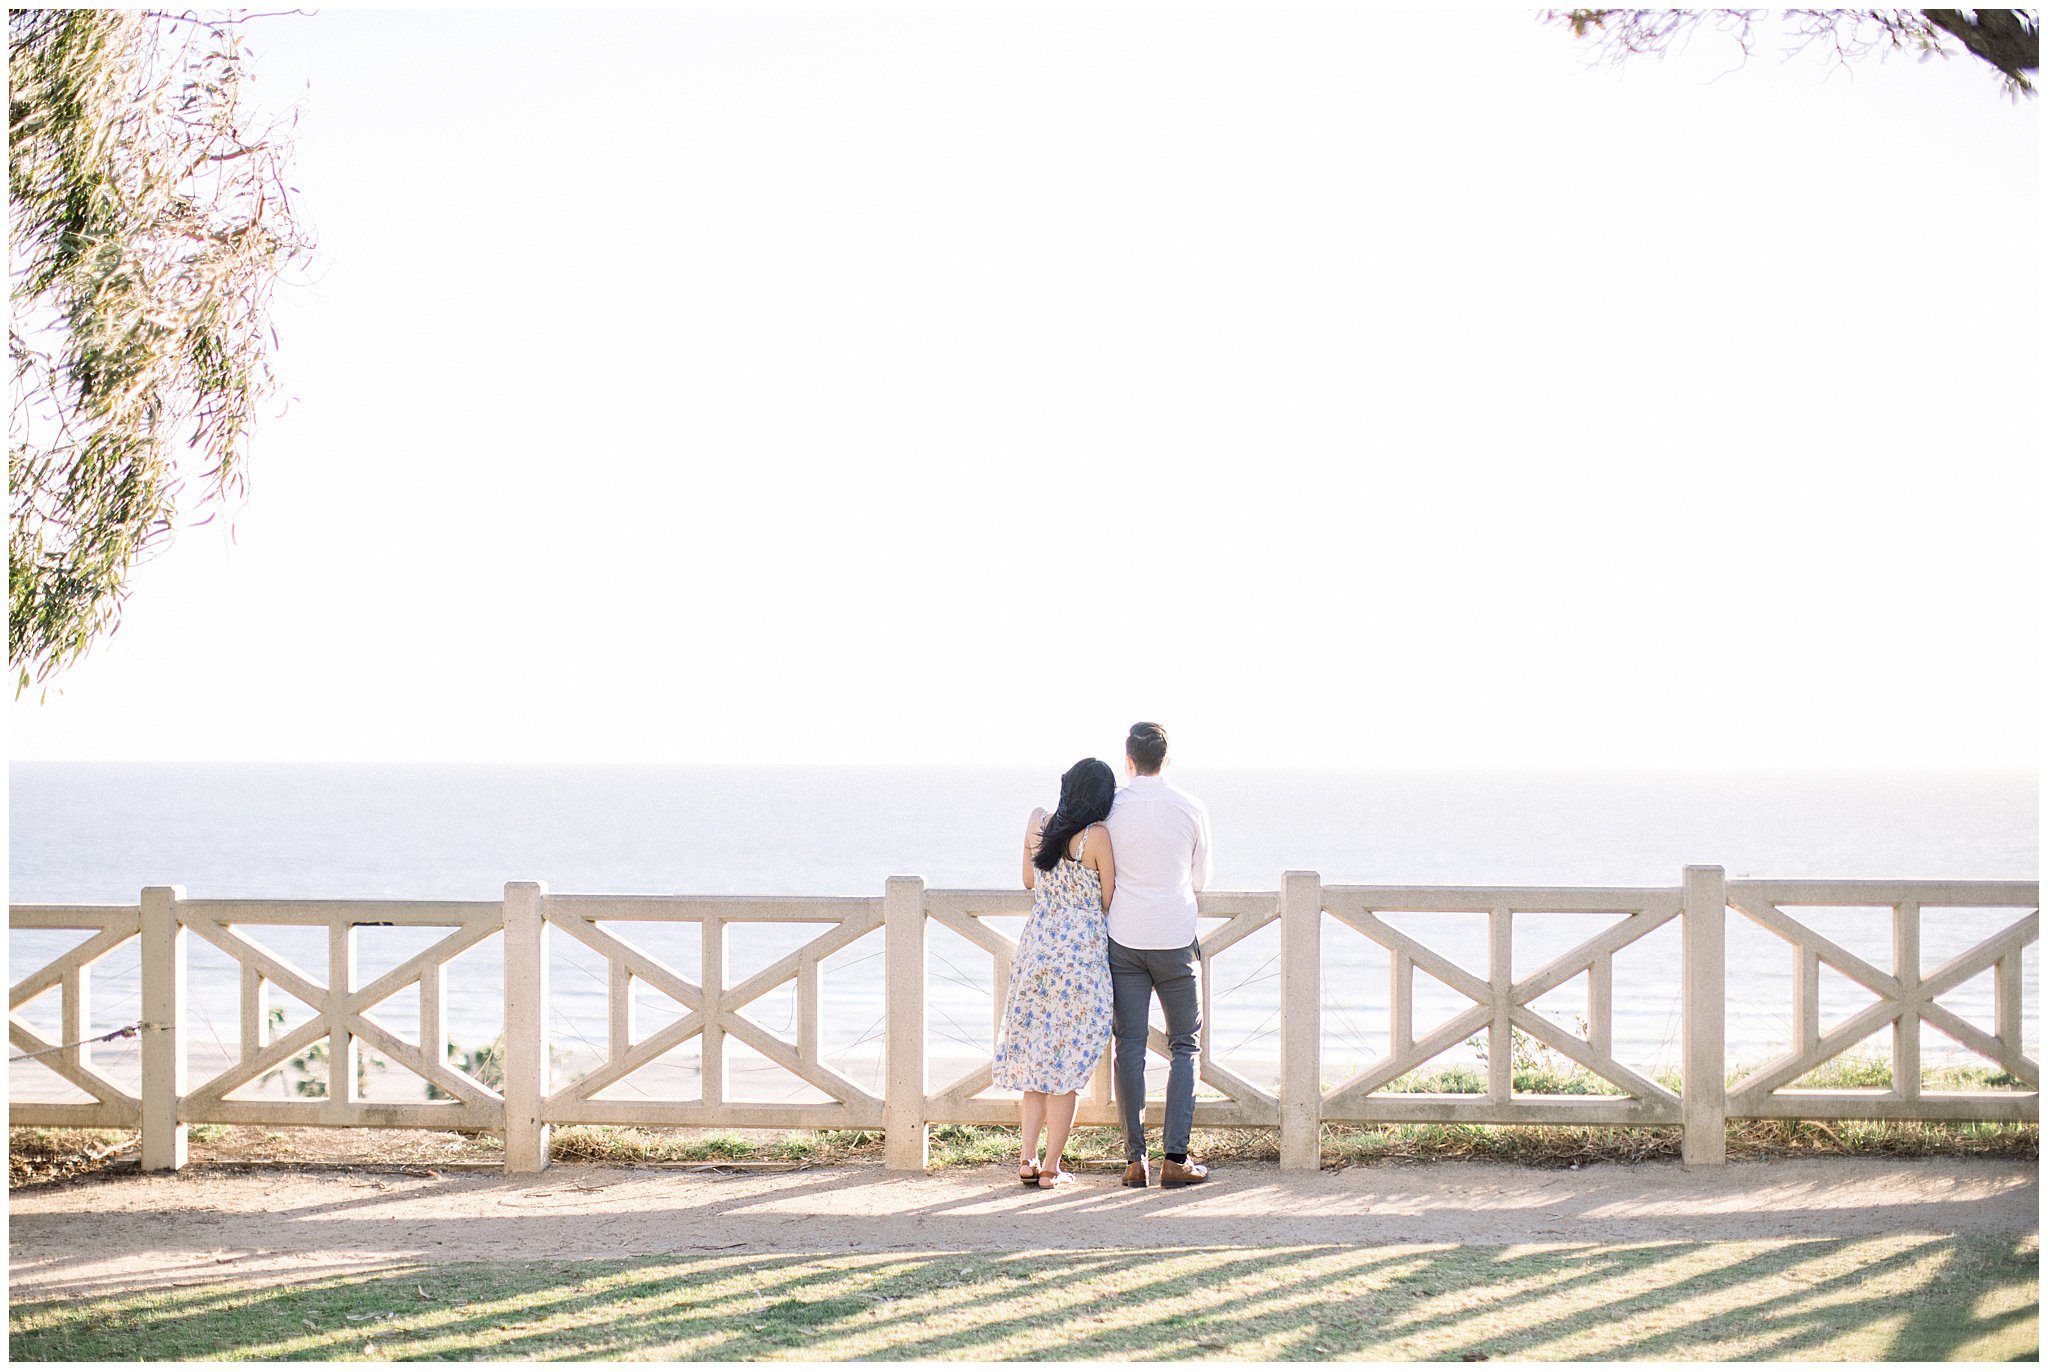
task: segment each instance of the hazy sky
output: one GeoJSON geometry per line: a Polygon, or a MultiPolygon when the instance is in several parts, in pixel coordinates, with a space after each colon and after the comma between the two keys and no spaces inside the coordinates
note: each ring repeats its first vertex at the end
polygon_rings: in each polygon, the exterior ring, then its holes
{"type": "Polygon", "coordinates": [[[320,258],[277,304],[286,409],[257,432],[250,499],[139,573],[123,629],[49,695],[11,707],[14,757],[1038,762],[1114,752],[1133,718],[1164,720],[1183,763],[2037,763],[2039,746],[2038,105],[2009,103],[1981,63],[1749,61],[1706,39],[1679,60],[1588,71],[1584,47],[1525,12],[362,12],[342,8],[252,26],[260,98],[301,107],[295,180],[320,258]]]}

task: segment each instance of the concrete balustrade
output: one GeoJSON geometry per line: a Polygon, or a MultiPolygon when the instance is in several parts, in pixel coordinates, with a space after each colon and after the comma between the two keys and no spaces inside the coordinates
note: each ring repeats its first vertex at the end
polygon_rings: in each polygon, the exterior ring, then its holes
{"type": "MultiPolygon", "coordinates": [[[[146,888],[135,906],[12,906],[11,928],[88,930],[87,940],[16,982],[10,997],[10,1041],[93,1098],[90,1103],[9,1102],[15,1125],[141,1127],[145,1170],[182,1167],[191,1123],[477,1128],[503,1132],[508,1172],[542,1170],[557,1123],[885,1130],[890,1169],[923,1170],[931,1124],[1013,1121],[1015,1102],[991,1097],[987,1063],[934,1090],[927,1041],[930,925],[940,924],[990,953],[998,1022],[1016,945],[989,921],[1027,914],[1028,892],[932,890],[908,876],[889,879],[880,898],[551,895],[541,882],[509,882],[501,902],[192,901],[175,885],[146,888]],[[881,1096],[843,1075],[820,1055],[823,959],[878,930],[884,939],[884,1058],[881,1096]],[[454,1069],[444,1052],[448,961],[494,935],[502,939],[505,1052],[502,1092],[454,1069]],[[555,929],[606,959],[607,1035],[602,1064],[571,1083],[550,1080],[549,939],[555,929]],[[141,941],[140,1096],[129,1095],[95,1068],[89,1044],[91,966],[133,938],[141,941]],[[239,1058],[204,1083],[188,1084],[188,932],[229,954],[240,966],[239,1058]],[[736,1042],[829,1097],[825,1103],[760,1103],[726,1098],[726,1042],[736,1042]],[[701,1054],[699,1100],[603,1100],[599,1094],[694,1038],[701,1054]],[[817,925],[824,931],[734,985],[728,976],[727,927],[755,923],[817,925]],[[356,930],[373,924],[449,928],[447,935],[366,985],[357,985],[356,930]],[[324,1099],[227,1098],[324,1039],[330,1047],[324,1099]],[[636,921],[699,925],[702,965],[692,981],[605,926],[636,921]],[[416,1105],[358,1099],[356,1055],[367,1047],[416,1073],[446,1098],[416,1105]],[[236,930],[271,923],[326,929],[326,984],[236,930]],[[741,1010],[787,984],[795,986],[794,1038],[776,1036],[741,1010]],[[409,1043],[373,1017],[378,1003],[417,986],[421,1043],[409,1043]],[[644,981],[684,1010],[667,1026],[640,1036],[633,987],[644,981]],[[315,1010],[309,1022],[275,1036],[265,1010],[273,983],[315,1010]],[[52,991],[60,995],[60,1042],[45,1041],[19,1014],[24,1004],[52,991]]],[[[1277,1127],[1283,1171],[1316,1168],[1323,1124],[1414,1122],[1681,1126],[1687,1165],[1721,1164],[1728,1118],[1853,1118],[2038,1121],[2038,1067],[2021,1042],[2024,949],[2038,940],[2038,884],[1972,881],[1727,881],[1720,867],[1688,866],[1677,888],[1380,887],[1325,885],[1317,872],[1285,872],[1276,892],[1204,892],[1203,1013],[1212,1025],[1210,961],[1277,920],[1280,940],[1279,1086],[1271,1095],[1204,1054],[1199,1079],[1222,1097],[1197,1100],[1197,1124],[1277,1127]],[[1682,932],[1682,1088],[1675,1092],[1613,1057],[1613,956],[1676,919],[1682,932]],[[1730,909],[1787,942],[1794,960],[1791,1050],[1731,1085],[1726,1083],[1727,921],[1730,909]],[[1384,947],[1390,963],[1387,1054],[1344,1082],[1323,1081],[1323,920],[1330,918],[1384,947]],[[1939,1093],[1921,1089],[1919,1028],[1923,1021],[1988,1059],[2027,1089],[1939,1093]],[[1890,908],[1896,973],[1884,973],[1785,911],[1808,906],[1890,908]],[[1572,1059],[1622,1093],[1566,1097],[1516,1093],[1511,1052],[1518,1033],[1572,1059]],[[1788,1086],[1889,1024],[1896,1074],[1890,1091],[1815,1091],[1788,1086]],[[1512,963],[1515,920],[1564,913],[1616,915],[1610,926],[1543,966],[1520,974],[1512,963]],[[1919,942],[1930,908],[2014,909],[2018,918],[1940,967],[1922,969],[1919,942]],[[1475,1034],[1487,1042],[1487,1089],[1481,1094],[1413,1094],[1388,1087],[1475,1034]],[[1463,967],[1381,916],[1463,914],[1487,921],[1485,970],[1463,967]],[[1823,1033],[1817,990],[1823,965],[1868,989],[1877,1002],[1823,1033]],[[1468,998],[1472,1005],[1421,1036],[1414,1026],[1414,977],[1419,970],[1468,998]],[[1964,1020],[1935,999],[1986,972],[1995,986],[1995,1032],[1964,1020]],[[1535,1000],[1584,974],[1587,988],[1583,1038],[1533,1007],[1535,1000]]],[[[1106,1059],[1077,1111],[1084,1125],[1117,1122],[1106,1059]]]]}

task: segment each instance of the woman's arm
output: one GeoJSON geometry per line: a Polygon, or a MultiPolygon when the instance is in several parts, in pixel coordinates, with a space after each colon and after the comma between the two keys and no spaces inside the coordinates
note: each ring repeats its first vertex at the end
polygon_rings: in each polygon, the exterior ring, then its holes
{"type": "Polygon", "coordinates": [[[1104,824],[1093,824],[1088,831],[1083,854],[1084,864],[1096,870],[1100,878],[1103,910],[1107,911],[1114,894],[1115,878],[1114,856],[1108,830],[1104,824]]]}
{"type": "Polygon", "coordinates": [[[1036,868],[1033,861],[1047,816],[1046,812],[1041,806],[1033,810],[1027,821],[1022,868],[1022,879],[1025,890],[1035,889],[1036,868]]]}

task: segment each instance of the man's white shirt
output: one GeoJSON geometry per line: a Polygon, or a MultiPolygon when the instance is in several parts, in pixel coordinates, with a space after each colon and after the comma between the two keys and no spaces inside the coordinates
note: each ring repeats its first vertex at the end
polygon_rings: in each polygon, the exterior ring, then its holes
{"type": "Polygon", "coordinates": [[[1108,936],[1121,945],[1137,949],[1184,949],[1197,939],[1197,892],[1205,888],[1211,876],[1209,820],[1204,805],[1194,797],[1164,782],[1160,776],[1135,776],[1118,792],[1107,822],[1116,872],[1114,893],[1107,917],[1108,936]]]}

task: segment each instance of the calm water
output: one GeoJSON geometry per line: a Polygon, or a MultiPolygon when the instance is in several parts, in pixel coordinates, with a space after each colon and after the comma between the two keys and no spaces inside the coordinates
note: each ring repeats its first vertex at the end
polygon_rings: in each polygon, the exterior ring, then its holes
{"type": "MultiPolygon", "coordinates": [[[[507,879],[542,879],[555,891],[878,895],[890,874],[919,874],[935,887],[1013,887],[1023,815],[1056,797],[1057,769],[57,765],[11,766],[10,898],[15,902],[132,902],[144,884],[182,884],[193,898],[273,897],[497,899],[507,879]]],[[[2034,772],[1741,773],[1227,770],[1175,772],[1211,808],[1218,889],[1274,890],[1284,869],[1316,869],[1329,884],[1676,885],[1686,863],[1720,863],[1735,877],[2036,879],[2039,787],[2034,772]]],[[[1214,960],[1210,1051],[1253,1081],[1271,1082],[1278,1016],[1278,928],[1268,928],[1214,960]]],[[[1386,1050],[1387,966],[1378,947],[1326,920],[1324,995],[1328,1073],[1346,1075],[1386,1050]]],[[[1616,1056],[1641,1070],[1675,1065],[1679,1053],[1675,924],[1616,957],[1616,1056]]],[[[1764,1061],[1789,1041],[1792,958],[1787,944],[1730,915],[1730,1061],[1764,1061]]],[[[987,1052],[991,1035],[987,955],[935,927],[931,1010],[935,1085],[987,1052]]],[[[881,1014],[879,938],[867,939],[826,962],[825,1051],[856,1081],[879,1079],[881,1014]]],[[[553,1030],[564,1073],[588,1067],[605,1039],[604,963],[565,938],[555,939],[553,1030]]],[[[203,1077],[237,1036],[239,985],[229,958],[194,940],[195,1073],[203,1077]]],[[[501,1027],[495,940],[457,960],[450,974],[450,1035],[463,1047],[486,1043],[501,1027]]],[[[1566,915],[1518,917],[1513,961],[1526,971],[1593,933],[1605,920],[1566,915]]],[[[1481,916],[1406,916],[1390,920],[1483,974],[1486,944],[1481,916]]],[[[2010,914],[1933,910],[1923,934],[1923,966],[1930,969],[2010,920],[2010,914]]],[[[1810,921],[1879,968],[1891,967],[1890,920],[1882,911],[1836,911],[1810,921]]],[[[95,968],[94,1028],[132,1022],[139,1003],[132,947],[95,968]]],[[[728,981],[766,964],[806,936],[794,927],[733,929],[728,981]]],[[[359,955],[365,981],[431,941],[432,932],[364,929],[359,955]]],[[[628,935],[694,978],[697,936],[637,925],[628,935]]],[[[322,935],[267,928],[255,935],[322,980],[322,935]]],[[[70,934],[10,934],[13,979],[75,940],[70,934]]],[[[1416,989],[1418,1034],[1469,1003],[1423,976],[1416,989]]],[[[1969,1021],[1992,1026],[1988,974],[1943,1000],[1969,1021]]],[[[1854,1013],[1869,997],[1829,974],[1823,986],[1823,1025],[1854,1013]]],[[[793,1033],[794,995],[786,988],[748,1011],[769,1030],[793,1033]]],[[[674,1004],[643,987],[638,1005],[641,1036],[675,1017],[674,1004]]],[[[377,1014],[407,1038],[417,1029],[417,999],[401,995],[377,1014]]],[[[1538,1002],[1566,1026],[1584,1003],[1581,981],[1538,1002]]],[[[609,1098],[668,1093],[658,1069],[603,1093],[609,1098]]],[[[55,1035],[55,995],[31,1004],[24,1017],[55,1035]]],[[[2036,962],[2029,954],[2026,1033],[2037,1042],[2036,962]]],[[[372,1083],[373,1096],[403,1097],[417,1087],[395,1078],[372,1083]]],[[[103,1067],[120,1080],[133,1054],[104,1049],[103,1067]]],[[[689,1077],[694,1049],[680,1049],[662,1067],[689,1077]]],[[[14,1067],[22,1096],[48,1073],[14,1067]]],[[[277,994],[288,1026],[311,1012],[277,994]]],[[[1929,1029],[1924,1049],[1938,1057],[1948,1041],[1929,1029]]],[[[727,1040],[743,1077],[749,1055],[727,1040]]],[[[808,1096],[768,1087],[760,1098],[808,1096]]]]}

